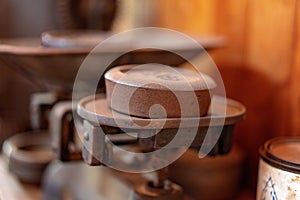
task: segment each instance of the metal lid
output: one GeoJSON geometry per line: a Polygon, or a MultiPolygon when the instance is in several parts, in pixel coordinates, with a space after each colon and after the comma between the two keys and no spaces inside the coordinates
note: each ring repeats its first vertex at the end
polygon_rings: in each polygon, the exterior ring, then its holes
{"type": "Polygon", "coordinates": [[[300,137],[286,137],[282,138],[277,138],[267,141],[260,149],[260,154],[264,160],[278,168],[296,173],[300,173],[300,137]]]}

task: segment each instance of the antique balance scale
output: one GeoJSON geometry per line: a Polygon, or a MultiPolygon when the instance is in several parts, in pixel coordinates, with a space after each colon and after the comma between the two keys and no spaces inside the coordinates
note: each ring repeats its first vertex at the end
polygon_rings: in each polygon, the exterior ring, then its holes
{"type": "MultiPolygon", "coordinates": [[[[204,112],[199,116],[168,116],[169,110],[163,120],[159,115],[152,119],[137,112],[144,108],[138,104],[145,104],[145,99],[138,101],[143,95],[139,96],[129,111],[122,110],[123,104],[111,104],[113,86],[109,84],[113,79],[106,79],[106,95],[103,90],[105,86],[100,80],[97,96],[87,96],[80,100],[77,107],[72,106],[71,96],[74,83],[79,67],[94,46],[112,34],[105,32],[81,32],[56,31],[43,34],[41,39],[32,39],[10,40],[2,41],[0,47],[0,58],[11,67],[15,68],[25,76],[45,85],[52,94],[40,94],[35,96],[33,105],[33,128],[40,129],[47,127],[42,122],[48,117],[45,113],[50,112],[49,123],[49,131],[37,131],[32,133],[26,133],[8,140],[4,146],[4,152],[7,156],[11,170],[25,181],[39,182],[44,169],[53,159],[52,151],[36,150],[35,155],[21,150],[34,146],[52,146],[57,158],[62,161],[84,160],[88,165],[108,165],[118,158],[128,173],[136,160],[122,158],[122,154],[112,148],[112,143],[120,147],[124,145],[129,149],[141,153],[150,153],[162,148],[175,138],[180,124],[185,133],[195,132],[194,139],[190,144],[189,148],[198,150],[205,144],[213,144],[212,148],[206,153],[210,155],[226,154],[230,151],[234,125],[244,118],[245,112],[244,106],[235,101],[220,97],[206,100],[207,107],[216,107],[226,112],[224,113],[211,109],[204,112]],[[73,122],[75,116],[83,125],[76,129],[73,122]],[[213,137],[214,131],[219,133],[217,139],[213,137]],[[204,141],[207,134],[213,135],[204,141]],[[134,135],[124,134],[128,131],[134,135]],[[48,132],[52,135],[50,141],[48,132]],[[116,116],[114,110],[118,111],[116,116]]],[[[148,177],[137,175],[126,175],[126,173],[114,172],[117,176],[123,176],[139,183],[131,184],[133,194],[129,197],[133,200],[146,199],[184,199],[184,193],[181,187],[168,180],[167,166],[161,168],[147,168],[151,163],[162,161],[151,156],[139,161],[146,169],[143,171],[155,171],[148,177]]],[[[107,76],[117,74],[130,64],[158,63],[170,66],[177,66],[187,61],[171,52],[159,49],[139,49],[131,52],[129,46],[134,44],[133,40],[123,43],[114,44],[101,51],[93,53],[99,62],[114,54],[123,54],[108,66],[107,76]]],[[[181,44],[176,45],[176,41],[169,41],[175,51],[191,58],[203,53],[203,48],[188,47],[181,44]]],[[[207,50],[220,46],[220,39],[212,37],[197,41],[207,50]]],[[[62,198],[62,191],[54,186],[46,186],[45,193],[45,199],[62,198]]],[[[176,144],[166,152],[171,158],[175,148],[186,146],[184,142],[189,136],[180,134],[176,144]]],[[[142,77],[146,74],[137,72],[131,81],[139,83],[134,77],[142,77]]],[[[146,93],[148,100],[156,95],[146,93]]],[[[203,101],[203,95],[199,95],[198,102],[203,101]]],[[[212,88],[204,84],[207,88],[201,89],[206,91],[212,88]]],[[[48,175],[49,180],[45,181],[51,185],[51,180],[48,175]]],[[[149,67],[158,70],[154,73],[161,71],[155,67],[149,67]]],[[[156,99],[167,99],[162,96],[156,99]]],[[[97,70],[98,66],[94,66],[94,70],[97,70]]],[[[146,105],[145,109],[150,109],[146,105]]]]}
{"type": "MultiPolygon", "coordinates": [[[[82,48],[61,48],[51,47],[51,41],[54,45],[63,38],[83,38],[80,32],[76,37],[75,33],[70,37],[69,33],[50,33],[43,35],[44,44],[48,42],[47,47],[31,46],[27,44],[23,46],[14,44],[1,46],[1,58],[14,67],[18,67],[28,73],[37,74],[49,83],[54,84],[49,87],[53,91],[54,87],[58,97],[51,107],[50,122],[50,132],[52,135],[52,143],[57,156],[61,161],[77,160],[81,160],[81,151],[82,149],[83,160],[90,165],[101,165],[101,160],[108,160],[113,158],[117,152],[112,151],[108,151],[109,145],[106,138],[110,138],[112,142],[118,145],[131,144],[135,148],[139,147],[143,151],[151,151],[162,148],[171,141],[176,135],[176,129],[178,128],[180,120],[174,116],[166,119],[166,124],[160,124],[161,119],[156,119],[156,124],[149,127],[143,128],[130,123],[131,114],[135,115],[134,119],[136,123],[148,123],[146,116],[139,116],[135,113],[123,113],[121,117],[121,124],[117,124],[104,93],[100,93],[95,97],[87,97],[80,101],[77,111],[79,115],[85,122],[81,132],[79,130],[84,146],[75,141],[72,113],[72,101],[66,101],[79,65],[90,50],[86,47],[82,48]],[[121,129],[126,129],[133,133],[136,133],[136,137],[124,137],[124,133],[121,129]],[[104,135],[99,134],[99,130],[104,130],[104,135]],[[97,105],[94,111],[91,105],[97,105]],[[148,133],[151,137],[138,137],[147,135],[148,133]],[[162,130],[157,132],[158,128],[162,130]],[[155,135],[151,134],[156,131],[155,135]]],[[[218,107],[222,107],[227,109],[225,118],[223,114],[210,112],[198,118],[199,122],[196,127],[189,125],[193,119],[182,120],[186,123],[183,128],[196,128],[197,132],[191,148],[198,149],[201,147],[208,128],[210,124],[217,129],[222,126],[220,137],[209,153],[211,155],[224,154],[230,151],[233,129],[236,123],[244,118],[245,108],[240,104],[229,99],[225,105],[222,97],[213,99],[211,104],[218,107]]],[[[166,181],[167,177],[167,170],[157,170],[155,181],[151,187],[144,182],[141,188],[136,188],[134,199],[151,199],[153,194],[158,199],[183,199],[183,194],[182,189],[176,185],[166,181]],[[167,190],[165,184],[168,184],[167,190]]],[[[170,54],[158,50],[146,51],[141,50],[127,54],[118,61],[114,63],[112,67],[133,63],[154,63],[162,63],[162,59],[171,56],[169,59],[163,59],[164,62],[172,61],[172,63],[163,63],[166,64],[175,66],[184,62],[170,54]]],[[[18,165],[12,163],[14,153],[10,153],[10,165],[18,175],[18,170],[14,167],[18,165]]],[[[195,56],[203,51],[192,49],[187,52],[189,56],[195,56]]],[[[99,33],[84,33],[84,37],[88,35],[99,39],[99,33]]],[[[207,49],[215,46],[214,42],[205,44],[207,49]]],[[[28,135],[31,139],[40,136],[36,135],[28,135]]],[[[29,180],[34,175],[29,173],[29,180]]],[[[181,135],[182,142],[186,136],[181,135]]],[[[97,55],[101,57],[104,53],[102,52],[97,55]]],[[[45,141],[45,139],[37,140],[37,142],[45,141]]],[[[30,145],[46,145],[43,143],[30,145]]],[[[110,85],[106,83],[106,88],[110,85]]],[[[44,116],[40,114],[37,116],[44,116]]]]}

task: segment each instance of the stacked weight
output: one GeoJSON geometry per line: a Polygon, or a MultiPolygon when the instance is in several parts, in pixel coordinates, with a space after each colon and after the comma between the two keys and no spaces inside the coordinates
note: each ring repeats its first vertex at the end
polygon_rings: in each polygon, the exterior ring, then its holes
{"type": "MultiPolygon", "coordinates": [[[[108,136],[110,132],[100,128],[104,126],[109,129],[117,128],[137,133],[137,143],[145,152],[163,148],[171,142],[176,135],[179,127],[186,130],[186,135],[181,135],[174,147],[181,147],[186,145],[185,139],[190,137],[189,133],[193,130],[198,131],[190,148],[202,149],[203,145],[212,146],[208,155],[224,154],[230,151],[233,132],[234,127],[236,123],[243,119],[245,112],[245,107],[239,103],[232,100],[221,97],[210,98],[213,94],[213,90],[216,86],[215,82],[208,76],[199,72],[155,64],[148,64],[146,65],[128,65],[116,67],[105,73],[106,94],[101,94],[84,98],[79,102],[77,112],[85,121],[85,132],[82,137],[84,142],[83,155],[85,162],[91,165],[102,165],[102,161],[107,162],[113,157],[112,152],[108,150],[109,146],[99,131],[101,129],[108,136]],[[214,131],[221,131],[219,139],[211,135],[215,134],[214,131]],[[207,135],[208,141],[203,142],[207,135]]],[[[173,183],[167,182],[169,190],[165,188],[166,180],[162,180],[155,186],[151,185],[151,182],[136,188],[132,197],[134,200],[143,199],[151,199],[155,197],[157,199],[183,199],[182,189],[173,183]]]]}

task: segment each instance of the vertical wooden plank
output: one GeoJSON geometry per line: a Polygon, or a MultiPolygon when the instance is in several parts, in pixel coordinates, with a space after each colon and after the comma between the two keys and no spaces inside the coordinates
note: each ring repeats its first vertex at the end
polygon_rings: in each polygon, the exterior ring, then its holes
{"type": "Polygon", "coordinates": [[[247,54],[246,61],[249,65],[253,69],[266,74],[276,82],[281,83],[288,80],[290,75],[292,52],[293,38],[292,36],[294,28],[295,4],[296,0],[253,0],[249,2],[250,10],[248,18],[249,18],[247,37],[247,54]]]}
{"type": "MultiPolygon", "coordinates": [[[[246,59],[247,67],[261,74],[266,76],[274,87],[273,90],[274,95],[267,106],[272,108],[272,115],[267,117],[271,118],[269,122],[273,124],[274,128],[274,135],[287,135],[291,130],[289,116],[290,118],[291,105],[287,103],[290,100],[289,91],[291,80],[291,75],[293,66],[293,54],[295,19],[296,0],[266,0],[262,1],[258,0],[254,0],[250,2],[251,9],[250,7],[248,30],[246,37],[247,41],[246,50],[246,59]]],[[[257,85],[257,87],[265,87],[261,86],[257,85]]]]}
{"type": "Polygon", "coordinates": [[[232,66],[241,66],[243,61],[244,37],[245,28],[246,26],[247,0],[239,0],[241,1],[231,0],[224,1],[218,0],[190,0],[188,3],[181,0],[155,0],[155,6],[157,10],[157,16],[156,25],[190,33],[222,35],[226,37],[227,41],[226,47],[212,54],[213,58],[221,67],[225,65],[232,66]]]}
{"type": "Polygon", "coordinates": [[[289,102],[290,96],[290,91],[293,50],[292,49],[294,41],[293,36],[295,16],[295,10],[296,0],[248,0],[248,4],[247,25],[245,31],[245,51],[244,70],[240,75],[240,87],[237,94],[245,103],[248,111],[246,120],[238,134],[238,141],[244,148],[248,156],[248,182],[254,191],[256,187],[257,166],[259,157],[258,152],[258,148],[268,139],[281,135],[288,135],[291,129],[290,120],[291,106],[289,102]]]}
{"type": "Polygon", "coordinates": [[[213,56],[215,61],[219,67],[241,67],[243,64],[244,55],[245,37],[245,30],[247,25],[246,21],[247,13],[248,12],[247,8],[248,0],[240,0],[238,1],[234,0],[230,0],[224,1],[219,0],[216,4],[215,10],[216,18],[216,33],[225,37],[227,41],[227,43],[225,47],[217,51],[213,56]]]}
{"type": "Polygon", "coordinates": [[[294,57],[294,61],[292,74],[291,95],[291,100],[292,110],[293,110],[291,118],[292,124],[292,134],[298,136],[300,136],[300,85],[299,81],[300,75],[300,1],[298,0],[297,2],[296,9],[296,14],[295,29],[295,34],[294,41],[295,39],[294,57]]]}
{"type": "Polygon", "coordinates": [[[157,18],[156,25],[159,26],[185,32],[194,33],[210,34],[215,32],[215,23],[214,16],[215,18],[214,10],[215,0],[208,1],[206,0],[189,0],[189,2],[184,1],[180,0],[154,0],[156,6],[157,12],[157,18]]]}

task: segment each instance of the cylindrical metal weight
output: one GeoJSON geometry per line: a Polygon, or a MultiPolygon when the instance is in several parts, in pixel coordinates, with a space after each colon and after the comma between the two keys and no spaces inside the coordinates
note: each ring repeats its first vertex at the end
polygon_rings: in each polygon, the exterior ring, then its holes
{"type": "Polygon", "coordinates": [[[206,115],[208,111],[211,100],[212,91],[216,86],[214,80],[207,75],[185,69],[168,67],[156,64],[150,64],[148,65],[125,65],[113,68],[105,74],[105,79],[107,98],[111,108],[124,114],[149,118],[162,118],[197,117],[206,115]]]}

